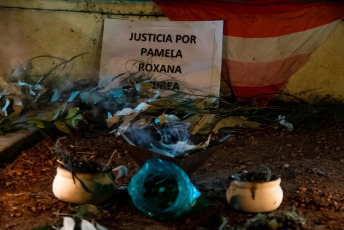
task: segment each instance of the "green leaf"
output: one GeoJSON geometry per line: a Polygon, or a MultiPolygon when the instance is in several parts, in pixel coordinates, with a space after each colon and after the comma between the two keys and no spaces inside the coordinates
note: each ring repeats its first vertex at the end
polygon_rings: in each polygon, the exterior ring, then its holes
{"type": "Polygon", "coordinates": [[[71,118],[66,121],[68,125],[74,128],[76,128],[79,122],[79,121],[83,120],[83,116],[80,114],[77,115],[71,118]]]}
{"type": "Polygon", "coordinates": [[[79,108],[78,107],[74,107],[74,108],[69,109],[67,116],[64,118],[67,119],[74,117],[79,111],[79,108]]]}
{"type": "Polygon", "coordinates": [[[38,128],[43,129],[45,128],[45,126],[44,122],[34,117],[33,118],[29,118],[28,121],[30,124],[34,125],[38,128]]]}
{"type": "Polygon", "coordinates": [[[55,127],[62,132],[66,133],[70,133],[71,132],[67,125],[63,122],[55,121],[57,122],[54,122],[55,127]]]}

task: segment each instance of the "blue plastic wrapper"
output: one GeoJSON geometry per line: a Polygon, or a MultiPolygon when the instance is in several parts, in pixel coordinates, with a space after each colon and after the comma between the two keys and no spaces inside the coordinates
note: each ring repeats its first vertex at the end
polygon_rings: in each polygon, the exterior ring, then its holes
{"type": "Polygon", "coordinates": [[[190,211],[196,204],[196,200],[201,194],[190,181],[190,180],[186,173],[179,167],[173,163],[159,159],[149,159],[142,167],[139,171],[132,179],[128,187],[128,191],[135,206],[141,211],[150,217],[163,220],[175,219],[190,211]]]}

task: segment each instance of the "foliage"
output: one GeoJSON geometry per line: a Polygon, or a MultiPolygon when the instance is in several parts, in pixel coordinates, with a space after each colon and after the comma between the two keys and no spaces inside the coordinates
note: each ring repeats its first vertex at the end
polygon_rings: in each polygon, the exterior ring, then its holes
{"type": "Polygon", "coordinates": [[[53,149],[57,157],[57,160],[63,168],[73,173],[73,178],[75,173],[90,173],[105,172],[111,170],[111,168],[106,165],[91,161],[75,159],[75,158],[70,150],[66,147],[67,145],[62,143],[62,141],[66,139],[66,137],[62,137],[58,138],[53,149]]]}
{"type": "Polygon", "coordinates": [[[108,229],[104,227],[97,223],[95,220],[101,218],[102,214],[100,210],[95,206],[90,204],[83,204],[85,205],[78,206],[69,214],[61,214],[63,218],[59,218],[54,225],[54,226],[49,225],[36,227],[37,228],[33,228],[33,230],[48,230],[52,229],[67,230],[106,230],[108,229]]]}
{"type": "Polygon", "coordinates": [[[73,102],[77,94],[76,91],[71,91],[72,87],[66,87],[70,81],[65,78],[60,76],[68,63],[83,54],[64,60],[60,58],[48,56],[40,56],[31,59],[19,66],[10,73],[6,80],[0,78],[0,104],[1,108],[0,115],[0,134],[4,134],[15,131],[24,124],[28,123],[42,129],[56,128],[61,131],[66,133],[70,133],[70,128],[76,128],[78,124],[83,118],[79,111],[79,107],[73,107],[73,102]],[[33,66],[43,60],[49,60],[54,64],[51,64],[51,68],[43,73],[38,73],[33,66]],[[64,82],[60,80],[64,78],[64,82]]]}
{"type": "Polygon", "coordinates": [[[284,210],[276,211],[269,214],[263,214],[259,213],[258,215],[253,218],[248,220],[245,225],[241,228],[233,228],[239,230],[263,230],[261,229],[270,230],[279,230],[290,229],[301,230],[306,223],[306,219],[301,212],[294,207],[284,210]]]}
{"type": "Polygon", "coordinates": [[[301,211],[299,211],[296,207],[292,206],[283,210],[276,210],[272,212],[264,214],[260,213],[253,217],[247,220],[243,226],[232,226],[228,225],[228,222],[225,216],[214,216],[211,221],[213,226],[219,226],[218,229],[221,230],[300,230],[304,229],[305,223],[306,225],[307,220],[301,211]]]}
{"type": "Polygon", "coordinates": [[[155,80],[153,76],[146,73],[136,72],[130,72],[102,79],[96,85],[85,80],[72,81],[65,72],[68,64],[84,54],[79,54],[67,60],[61,58],[49,56],[40,56],[30,59],[13,70],[5,80],[0,77],[0,135],[14,131],[21,125],[28,123],[45,130],[55,128],[67,134],[77,128],[80,121],[85,121],[84,116],[93,123],[105,124],[104,119],[114,134],[121,134],[132,129],[141,130],[151,126],[162,127],[177,125],[181,122],[188,125],[188,130],[191,135],[207,135],[232,130],[251,128],[259,128],[269,125],[281,125],[291,131],[294,125],[304,123],[312,129],[317,129],[320,125],[319,120],[321,113],[326,112],[337,119],[344,120],[343,105],[335,102],[326,106],[323,105],[323,99],[313,103],[308,103],[297,97],[288,95],[298,100],[299,104],[283,104],[263,106],[248,105],[241,102],[225,100],[213,97],[200,97],[192,93],[188,94],[180,92],[169,91],[167,96],[155,88],[151,82],[155,80]],[[43,61],[49,68],[39,70],[43,61]]]}

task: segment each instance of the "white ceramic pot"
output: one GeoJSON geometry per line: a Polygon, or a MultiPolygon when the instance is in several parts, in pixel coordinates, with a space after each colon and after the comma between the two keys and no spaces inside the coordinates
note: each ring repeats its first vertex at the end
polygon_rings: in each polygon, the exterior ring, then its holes
{"type": "Polygon", "coordinates": [[[75,173],[73,177],[71,172],[59,166],[57,169],[57,173],[54,179],[52,187],[54,195],[59,199],[66,202],[74,203],[79,204],[88,203],[97,204],[102,203],[110,199],[113,195],[115,190],[114,183],[115,178],[126,176],[127,172],[126,166],[120,166],[114,169],[103,172],[89,173],[75,173]]]}
{"type": "Polygon", "coordinates": [[[273,180],[268,182],[248,182],[235,180],[231,181],[230,185],[226,192],[226,197],[228,202],[231,207],[238,211],[255,213],[262,212],[269,212],[277,209],[280,205],[283,199],[283,192],[280,186],[281,178],[277,178],[273,180]]]}

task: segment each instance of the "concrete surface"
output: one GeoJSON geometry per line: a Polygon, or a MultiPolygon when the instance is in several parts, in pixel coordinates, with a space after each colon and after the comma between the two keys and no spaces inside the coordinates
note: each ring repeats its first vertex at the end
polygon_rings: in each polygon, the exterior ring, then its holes
{"type": "Polygon", "coordinates": [[[16,132],[7,134],[4,136],[0,136],[0,164],[3,164],[9,162],[13,160],[19,155],[20,151],[31,146],[35,144],[39,141],[40,137],[40,135],[39,130],[31,128],[33,129],[21,130],[20,130],[16,132]]]}

